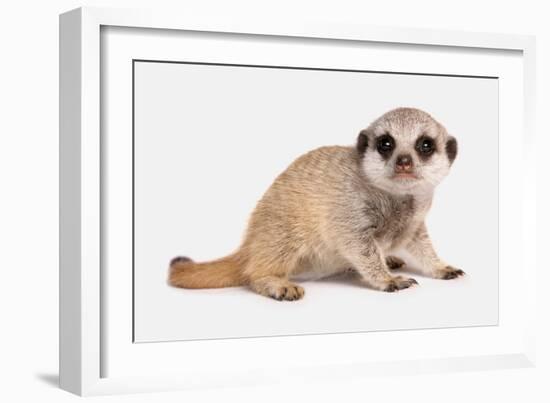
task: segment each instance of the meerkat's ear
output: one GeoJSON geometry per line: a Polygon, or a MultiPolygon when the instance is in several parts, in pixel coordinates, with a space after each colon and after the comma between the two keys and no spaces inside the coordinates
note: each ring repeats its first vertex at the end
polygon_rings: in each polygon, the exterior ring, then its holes
{"type": "Polygon", "coordinates": [[[458,149],[458,145],[456,140],[454,137],[450,136],[446,143],[445,148],[446,153],[449,160],[451,164],[453,163],[457,155],[458,149]]]}
{"type": "Polygon", "coordinates": [[[365,153],[368,146],[368,129],[363,129],[359,134],[357,139],[356,148],[360,155],[362,155],[365,153]]]}

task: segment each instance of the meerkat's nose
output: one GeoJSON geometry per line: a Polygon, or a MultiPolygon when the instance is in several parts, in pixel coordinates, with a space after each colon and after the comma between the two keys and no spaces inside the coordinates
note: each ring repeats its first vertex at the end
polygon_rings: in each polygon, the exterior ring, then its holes
{"type": "Polygon", "coordinates": [[[398,156],[396,160],[395,171],[399,173],[408,173],[412,171],[413,166],[413,162],[412,157],[408,154],[403,154],[398,156]]]}

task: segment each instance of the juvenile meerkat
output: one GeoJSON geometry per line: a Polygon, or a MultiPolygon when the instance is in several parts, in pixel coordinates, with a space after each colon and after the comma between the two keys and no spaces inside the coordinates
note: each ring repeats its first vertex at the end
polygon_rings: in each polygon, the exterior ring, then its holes
{"type": "Polygon", "coordinates": [[[304,276],[321,278],[352,268],[366,285],[377,290],[391,292],[407,288],[416,283],[415,279],[394,275],[389,271],[407,264],[394,253],[404,250],[425,273],[439,279],[452,279],[465,274],[462,270],[452,267],[439,258],[433,248],[426,229],[425,218],[431,205],[434,189],[448,173],[457,153],[457,142],[441,124],[424,111],[412,108],[398,108],[384,114],[360,132],[354,147],[334,146],[321,147],[299,157],[277,178],[263,196],[252,213],[244,239],[239,249],[231,255],[211,262],[197,263],[186,257],[177,257],[170,262],[169,285],[186,288],[215,288],[246,285],[259,294],[279,300],[296,300],[303,297],[304,289],[290,280],[304,276]]]}

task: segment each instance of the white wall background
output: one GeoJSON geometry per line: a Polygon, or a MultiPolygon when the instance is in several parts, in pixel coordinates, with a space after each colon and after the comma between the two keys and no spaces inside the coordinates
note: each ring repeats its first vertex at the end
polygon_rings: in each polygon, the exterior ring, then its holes
{"type": "MultiPolygon", "coordinates": [[[[3,275],[0,287],[0,301],[2,324],[0,351],[0,393],[3,401],[76,401],[75,397],[54,387],[57,382],[58,270],[57,235],[58,103],[58,35],[57,14],[80,5],[124,7],[180,7],[180,12],[218,15],[245,14],[253,17],[255,13],[269,16],[275,20],[290,18],[311,18],[369,24],[532,34],[538,35],[538,115],[544,119],[550,100],[550,30],[544,1],[529,0],[508,2],[465,0],[458,2],[393,0],[373,2],[362,1],[268,0],[260,2],[251,0],[184,0],[54,1],[20,0],[0,4],[1,63],[0,68],[0,241],[0,266],[3,275]]],[[[550,394],[547,388],[550,365],[548,310],[550,300],[544,286],[550,279],[543,260],[539,258],[540,274],[536,281],[539,285],[539,311],[540,325],[538,350],[539,364],[537,369],[390,378],[353,379],[332,384],[315,384],[185,392],[119,397],[93,398],[102,401],[198,401],[279,402],[286,399],[328,401],[396,401],[408,399],[430,401],[462,402],[469,400],[547,402],[550,394]]],[[[548,169],[545,160],[549,143],[550,124],[539,119],[538,171],[542,181],[548,169]]],[[[542,250],[542,230],[550,223],[548,211],[539,211],[539,250],[542,250]]],[[[550,205],[548,184],[540,192],[539,205],[550,205]]]]}
{"type": "MultiPolygon", "coordinates": [[[[498,147],[498,80],[492,79],[275,69],[251,67],[206,66],[166,63],[135,63],[135,125],[134,276],[135,341],[156,341],[404,329],[494,325],[498,323],[498,147]],[[352,280],[331,280],[302,283],[308,297],[292,304],[281,304],[241,289],[207,290],[185,290],[169,287],[166,282],[168,260],[183,253],[197,261],[212,260],[226,255],[238,247],[251,211],[277,175],[301,154],[323,145],[352,145],[359,131],[385,111],[403,105],[421,108],[432,114],[457,138],[461,153],[448,178],[439,186],[426,224],[439,255],[449,263],[466,271],[467,276],[455,281],[443,282],[415,275],[421,286],[391,296],[365,289],[352,280]],[[472,223],[476,223],[476,231],[469,233],[472,223]],[[474,191],[477,197],[464,197],[474,191]]],[[[118,159],[111,167],[125,163],[118,159]]]]}

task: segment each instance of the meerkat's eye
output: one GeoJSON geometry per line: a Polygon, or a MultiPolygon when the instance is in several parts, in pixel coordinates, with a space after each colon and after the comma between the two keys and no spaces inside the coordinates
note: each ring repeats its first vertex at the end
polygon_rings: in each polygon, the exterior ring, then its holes
{"type": "Polygon", "coordinates": [[[425,136],[422,136],[417,140],[416,145],[416,149],[420,154],[424,156],[428,156],[432,154],[435,150],[435,143],[433,139],[429,137],[425,136]]]}
{"type": "Polygon", "coordinates": [[[385,134],[377,138],[376,144],[377,150],[382,156],[388,156],[392,152],[395,147],[395,141],[392,136],[388,134],[385,134]]]}

